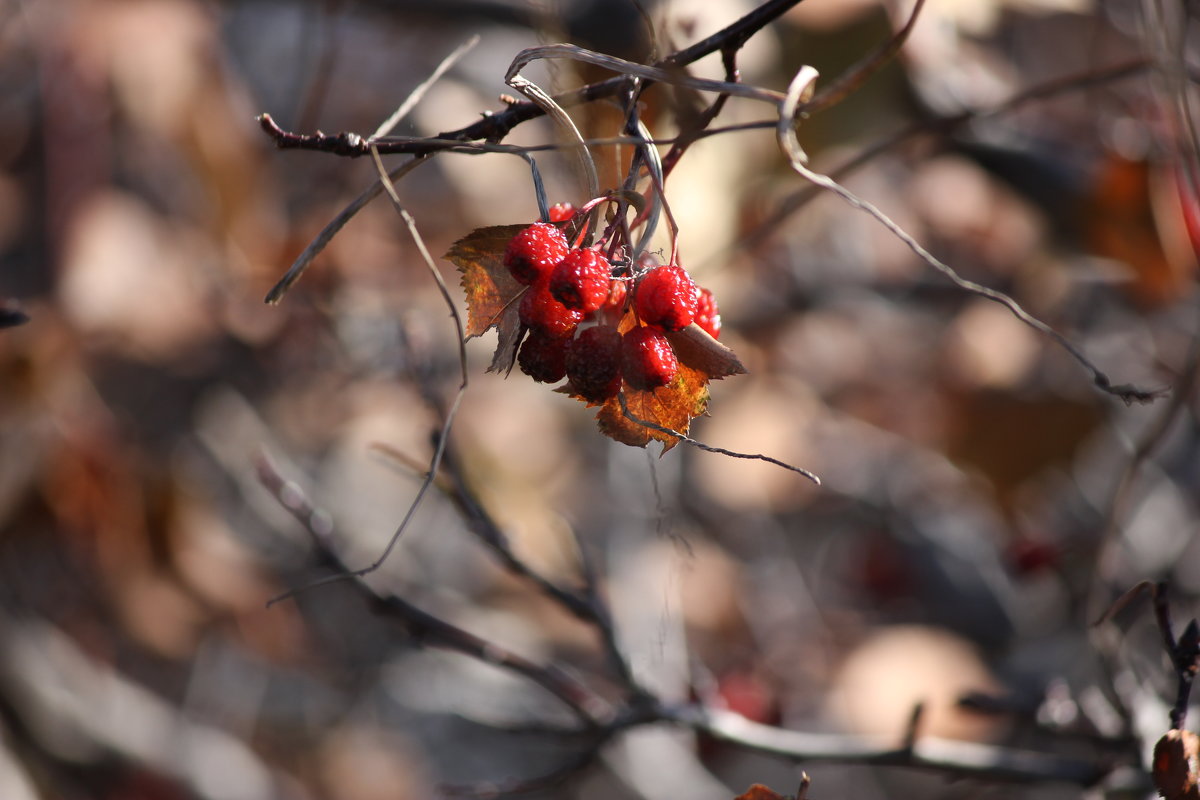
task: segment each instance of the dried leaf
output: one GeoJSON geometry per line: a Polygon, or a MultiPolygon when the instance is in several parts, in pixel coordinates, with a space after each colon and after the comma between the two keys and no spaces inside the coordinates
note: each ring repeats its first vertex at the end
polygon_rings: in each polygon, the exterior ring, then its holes
{"type": "Polygon", "coordinates": [[[1153,779],[1160,795],[1168,800],[1200,800],[1200,740],[1195,733],[1183,730],[1171,730],[1158,741],[1154,749],[1153,762],[1153,779]]]}
{"type": "MultiPolygon", "coordinates": [[[[626,383],[622,388],[630,415],[676,432],[686,434],[692,418],[704,413],[708,399],[707,384],[709,377],[699,370],[680,364],[679,372],[669,385],[646,391],[635,390],[626,383]]],[[[623,412],[618,398],[614,397],[605,402],[597,417],[600,431],[616,441],[633,446],[644,447],[652,440],[663,441],[665,452],[679,442],[678,438],[662,431],[646,427],[631,420],[623,412]]]]}
{"type": "Polygon", "coordinates": [[[733,800],[789,800],[786,797],[761,784],[753,784],[748,790],[733,800]]]}
{"type": "Polygon", "coordinates": [[[468,339],[481,335],[493,327],[498,328],[499,340],[489,371],[504,371],[511,368],[521,333],[517,299],[525,287],[513,278],[503,263],[503,253],[510,239],[526,225],[508,225],[479,228],[454,243],[446,254],[446,258],[457,266],[462,275],[462,286],[466,294],[467,318],[465,333],[468,339]]]}
{"type": "Polygon", "coordinates": [[[711,378],[716,379],[746,373],[746,369],[737,356],[729,347],[719,342],[696,324],[694,322],[682,331],[666,334],[680,362],[703,372],[711,378]]]}

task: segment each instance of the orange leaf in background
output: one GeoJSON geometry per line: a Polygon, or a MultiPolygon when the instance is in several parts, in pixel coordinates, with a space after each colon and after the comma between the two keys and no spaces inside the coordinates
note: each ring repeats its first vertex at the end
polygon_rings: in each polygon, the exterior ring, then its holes
{"type": "Polygon", "coordinates": [[[733,800],[788,800],[788,798],[782,795],[761,784],[753,784],[748,790],[733,800]]]}
{"type": "Polygon", "coordinates": [[[1139,303],[1154,307],[1177,301],[1190,287],[1196,267],[1196,255],[1188,229],[1188,213],[1194,214],[1187,189],[1177,182],[1178,176],[1171,170],[1156,168],[1147,161],[1132,161],[1111,153],[1102,164],[1084,209],[1088,242],[1095,253],[1128,265],[1132,279],[1125,287],[1139,303]]]}
{"type": "Polygon", "coordinates": [[[481,335],[494,326],[498,329],[499,341],[489,371],[508,370],[512,364],[521,330],[516,299],[525,288],[513,278],[503,263],[504,252],[510,239],[526,225],[508,225],[479,228],[454,243],[446,254],[446,258],[457,266],[462,275],[461,284],[466,294],[467,322],[465,333],[468,339],[481,335]]]}

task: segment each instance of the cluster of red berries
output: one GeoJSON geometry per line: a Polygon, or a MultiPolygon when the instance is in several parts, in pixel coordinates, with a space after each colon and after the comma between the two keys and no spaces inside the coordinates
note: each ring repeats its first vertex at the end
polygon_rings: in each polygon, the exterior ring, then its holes
{"type": "MultiPolygon", "coordinates": [[[[522,325],[530,331],[517,356],[521,370],[539,382],[554,383],[567,377],[576,393],[591,402],[602,402],[618,394],[623,379],[634,390],[649,390],[669,384],[678,372],[678,359],[665,333],[680,331],[694,322],[716,339],[721,325],[715,299],[707,289],[699,289],[682,266],[662,266],[644,259],[636,272],[623,264],[615,267],[599,248],[572,248],[561,230],[555,224],[538,222],[518,232],[509,242],[504,255],[504,264],[517,281],[529,287],[520,298],[518,311],[522,325]],[[616,326],[630,306],[640,323],[621,334],[616,326]],[[580,327],[586,320],[595,320],[595,325],[580,327]]],[[[550,219],[568,219],[571,212],[555,206],[550,219]]]]}

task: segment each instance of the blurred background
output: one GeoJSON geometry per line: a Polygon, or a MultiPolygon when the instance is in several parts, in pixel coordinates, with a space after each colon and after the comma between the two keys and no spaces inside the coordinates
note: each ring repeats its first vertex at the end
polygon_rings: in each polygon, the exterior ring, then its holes
{"type": "MultiPolygon", "coordinates": [[[[1130,407],[1099,391],[1066,352],[994,304],[956,289],[874,221],[833,197],[810,198],[765,129],[724,134],[694,144],[667,183],[685,265],[719,300],[726,342],[751,372],[713,384],[710,411],[691,430],[710,445],[776,457],[820,474],[820,489],[775,466],[678,447],[662,458],[600,437],[591,410],[520,375],[488,374],[494,333],[468,343],[470,383],[451,435],[453,464],[531,567],[564,586],[577,586],[588,552],[635,676],[668,701],[699,700],[788,728],[900,739],[916,702],[925,704],[919,733],[1135,765],[1166,727],[1174,680],[1143,598],[1099,628],[1091,624],[1138,580],[1169,580],[1176,620],[1191,618],[1199,591],[1195,272],[1200,220],[1168,81],[1145,61],[1164,32],[1191,43],[1189,20],[1148,13],[1165,5],[1079,0],[929,0],[900,57],[844,101],[805,122],[800,136],[817,169],[830,172],[895,136],[845,181],[966,277],[1005,291],[1078,344],[1116,382],[1184,390],[1151,405],[1130,407]],[[1058,80],[1058,91],[1008,109],[1007,100],[1058,80]]],[[[335,523],[351,568],[373,561],[414,499],[441,420],[427,400],[449,403],[458,387],[458,345],[447,307],[392,206],[378,200],[359,212],[277,307],[261,298],[320,229],[375,179],[370,160],[275,149],[254,120],[266,111],[286,130],[371,133],[469,35],[482,37],[395,132],[426,136],[463,127],[500,107],[505,69],[520,49],[559,40],[647,63],[720,29],[754,7],[750,1],[625,2],[12,0],[0,3],[0,302],[30,321],[0,331],[0,798],[150,798],[429,798],[451,784],[480,793],[554,771],[574,753],[570,737],[538,735],[564,711],[537,686],[465,656],[425,648],[343,582],[267,607],[268,599],[329,574],[312,556],[309,535],[260,483],[255,466],[263,452],[335,523]]],[[[613,684],[595,631],[502,568],[442,491],[432,491],[371,586],[603,690],[613,684]]],[[[794,792],[797,766],[657,727],[617,736],[590,767],[536,797],[730,799],[755,781],[794,792]]],[[[738,56],[744,81],[781,91],[802,63],[832,80],[903,26],[911,7],[864,0],[806,0],[747,43],[738,56]]],[[[435,257],[475,227],[533,221],[538,211],[526,162],[510,156],[445,154],[419,167],[397,187],[435,257]]],[[[816,797],[1083,797],[1083,787],[1051,783],[1016,788],[899,769],[806,764],[816,797]]],[[[551,200],[586,201],[568,158],[539,154],[551,200]]],[[[558,61],[527,73],[559,91],[606,75],[558,61]]],[[[589,136],[615,136],[621,115],[604,103],[572,111],[589,136]]],[[[676,132],[669,95],[649,92],[647,120],[659,137],[676,132]]],[[[732,99],[718,124],[771,120],[770,107],[732,99]]],[[[505,140],[518,145],[556,141],[550,123],[535,119],[505,140]]],[[[602,175],[618,175],[619,152],[597,149],[602,175]]],[[[1141,796],[1146,788],[1122,792],[1109,782],[1088,796],[1141,796]]],[[[697,75],[723,75],[715,55],[694,66],[697,75]]],[[[437,262],[463,308],[453,265],[437,262]]]]}

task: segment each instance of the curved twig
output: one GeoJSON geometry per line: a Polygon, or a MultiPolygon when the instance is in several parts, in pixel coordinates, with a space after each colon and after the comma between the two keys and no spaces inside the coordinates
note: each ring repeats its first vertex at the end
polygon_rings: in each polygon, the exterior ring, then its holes
{"type": "Polygon", "coordinates": [[[673,437],[681,441],[704,451],[740,459],[751,460],[759,460],[767,462],[801,475],[816,484],[821,486],[821,481],[818,476],[810,471],[762,454],[751,454],[741,453],[705,444],[682,433],[638,417],[630,412],[623,391],[617,397],[624,416],[634,423],[650,429],[673,437]]]}
{"type": "Polygon", "coordinates": [[[807,158],[798,141],[795,130],[795,113],[804,93],[810,91],[815,73],[806,73],[807,67],[800,71],[793,80],[785,101],[781,104],[777,135],[779,145],[794,171],[816,186],[834,193],[853,207],[873,217],[912,250],[923,261],[944,275],[960,288],[1004,306],[1020,321],[1055,341],[1091,374],[1093,384],[1103,392],[1116,396],[1128,405],[1134,403],[1149,403],[1167,394],[1165,389],[1144,389],[1131,384],[1113,385],[1108,375],[1101,370],[1071,341],[1047,324],[1025,310],[1015,299],[1004,293],[963,278],[952,268],[935,257],[888,216],[871,203],[859,197],[829,177],[806,167],[807,158]]]}

